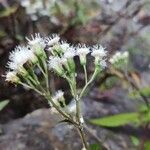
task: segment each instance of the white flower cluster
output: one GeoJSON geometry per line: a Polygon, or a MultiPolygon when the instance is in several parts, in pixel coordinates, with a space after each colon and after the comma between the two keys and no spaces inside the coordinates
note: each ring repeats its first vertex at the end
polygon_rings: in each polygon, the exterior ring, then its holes
{"type": "Polygon", "coordinates": [[[24,67],[30,66],[30,67],[34,64],[40,64],[43,58],[46,64],[47,60],[47,55],[45,50],[47,49],[47,50],[50,54],[48,64],[49,68],[56,73],[61,76],[68,75],[72,75],[70,74],[75,73],[75,66],[74,57],[77,56],[79,57],[81,65],[86,65],[86,58],[88,54],[92,54],[90,55],[95,58],[95,66],[102,69],[106,67],[106,57],[107,53],[104,48],[100,45],[94,46],[90,48],[85,45],[79,45],[76,47],[71,46],[70,44],[64,41],[60,41],[60,37],[58,35],[54,34],[52,36],[48,37],[41,37],[40,34],[34,34],[36,35],[31,35],[31,38],[26,38],[28,42],[28,46],[20,46],[16,47],[14,51],[10,53],[9,60],[7,67],[8,67],[9,71],[6,76],[6,80],[8,81],[15,82],[14,77],[16,75],[27,76],[28,74],[28,70],[24,67]],[[12,79],[10,77],[13,75],[12,79]]]}
{"type": "MultiPolygon", "coordinates": [[[[19,81],[19,78],[16,76],[19,75],[24,76],[24,77],[29,74],[28,73],[26,69],[25,70],[25,66],[30,66],[30,67],[34,64],[35,64],[39,63],[39,59],[43,58],[47,59],[45,58],[47,57],[45,51],[46,46],[50,43],[46,43],[47,41],[48,40],[40,36],[40,34],[36,34],[34,35],[35,36],[31,35],[31,40],[30,38],[26,38],[28,42],[28,45],[26,46],[18,46],[11,52],[9,56],[9,60],[7,64],[7,67],[9,70],[6,75],[6,81],[15,82],[15,83],[19,81]]],[[[49,40],[49,42],[54,40],[56,37],[52,35],[52,36],[49,40]]],[[[55,41],[56,43],[56,40],[55,41]]]]}
{"type": "Polygon", "coordinates": [[[94,58],[95,56],[95,65],[97,65],[103,68],[105,68],[107,66],[106,61],[107,51],[105,50],[106,49],[101,46],[101,45],[97,45],[93,47],[93,50],[91,54],[94,58]]]}
{"type": "Polygon", "coordinates": [[[31,16],[32,21],[33,20],[37,20],[38,18],[38,16],[49,16],[51,15],[51,11],[50,11],[54,5],[55,4],[55,0],[43,0],[45,1],[41,0],[33,0],[35,1],[31,0],[20,0],[20,2],[21,6],[25,8],[26,9],[26,13],[31,16]]]}
{"type": "Polygon", "coordinates": [[[116,52],[109,60],[110,63],[115,66],[120,66],[125,63],[127,62],[129,55],[130,54],[126,51],[124,52],[116,52]]]}
{"type": "Polygon", "coordinates": [[[81,45],[81,44],[76,47],[71,46],[66,42],[59,41],[61,42],[56,41],[59,43],[50,47],[50,49],[49,49],[52,54],[53,55],[49,57],[49,68],[51,69],[59,75],[62,76],[66,74],[66,73],[70,73],[75,72],[75,68],[74,57],[77,56],[78,56],[80,60],[80,64],[84,66],[86,63],[87,58],[86,58],[88,54],[92,54],[90,55],[95,58],[95,66],[100,69],[104,69],[107,65],[106,64],[106,57],[107,53],[104,48],[100,45],[97,45],[90,48],[85,45],[81,45]]]}

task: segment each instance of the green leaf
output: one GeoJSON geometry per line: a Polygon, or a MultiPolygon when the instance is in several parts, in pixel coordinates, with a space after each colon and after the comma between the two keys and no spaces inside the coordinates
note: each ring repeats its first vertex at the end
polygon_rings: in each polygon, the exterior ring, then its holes
{"type": "Polygon", "coordinates": [[[150,87],[145,87],[140,90],[140,91],[144,96],[149,97],[150,97],[150,87]]]}
{"type": "Polygon", "coordinates": [[[131,136],[131,140],[134,145],[134,146],[138,146],[140,143],[139,139],[137,137],[133,136],[131,136]]]}
{"type": "Polygon", "coordinates": [[[102,149],[100,145],[98,144],[90,144],[89,150],[101,150],[102,149]]]}
{"type": "Polygon", "coordinates": [[[139,123],[139,114],[135,112],[131,113],[124,113],[110,116],[101,118],[95,119],[90,120],[91,123],[96,125],[108,127],[115,127],[123,125],[125,125],[132,122],[133,123],[139,123]]]}
{"type": "Polygon", "coordinates": [[[9,100],[5,100],[1,102],[0,103],[0,112],[9,102],[9,100]]]}
{"type": "Polygon", "coordinates": [[[150,150],[150,141],[148,141],[144,143],[144,150],[150,150]]]}

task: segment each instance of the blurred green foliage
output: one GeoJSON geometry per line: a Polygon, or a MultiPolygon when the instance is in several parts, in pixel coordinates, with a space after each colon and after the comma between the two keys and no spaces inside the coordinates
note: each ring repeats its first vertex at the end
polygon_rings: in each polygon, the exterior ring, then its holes
{"type": "Polygon", "coordinates": [[[98,144],[90,144],[90,146],[89,150],[102,150],[101,146],[98,144]]]}
{"type": "Polygon", "coordinates": [[[16,12],[17,8],[17,6],[11,6],[13,7],[9,7],[0,12],[0,17],[7,17],[16,12]]]}
{"type": "Polygon", "coordinates": [[[0,111],[4,109],[4,108],[9,102],[9,100],[5,100],[1,102],[0,103],[0,111]]]}
{"type": "Polygon", "coordinates": [[[145,87],[139,90],[140,91],[135,90],[129,93],[129,97],[132,99],[139,99],[141,97],[140,94],[140,93],[146,97],[150,97],[150,87],[145,87]]]}

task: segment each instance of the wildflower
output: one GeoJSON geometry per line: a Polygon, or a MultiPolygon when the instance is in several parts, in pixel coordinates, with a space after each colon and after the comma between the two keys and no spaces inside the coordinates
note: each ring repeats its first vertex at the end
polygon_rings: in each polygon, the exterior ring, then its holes
{"type": "Polygon", "coordinates": [[[107,53],[104,48],[100,45],[96,46],[94,46],[94,47],[91,54],[94,58],[95,56],[95,65],[97,65],[101,62],[99,61],[103,61],[102,60],[106,55],[107,53]]]}
{"type": "Polygon", "coordinates": [[[44,39],[41,37],[39,33],[36,33],[34,38],[33,34],[32,36],[31,34],[31,39],[30,39],[26,37],[27,40],[29,45],[30,46],[32,51],[38,56],[45,56],[46,57],[45,51],[44,50],[46,46],[44,39]]]}
{"type": "Polygon", "coordinates": [[[104,48],[100,45],[96,46],[94,46],[92,51],[91,55],[96,58],[99,57],[97,58],[101,59],[106,56],[107,52],[106,50],[105,52],[105,48],[104,48]]]}
{"type": "Polygon", "coordinates": [[[49,46],[53,46],[57,43],[59,42],[60,38],[57,34],[53,34],[53,35],[46,38],[45,39],[45,43],[49,46]]]}
{"type": "Polygon", "coordinates": [[[126,62],[129,54],[126,50],[125,52],[120,53],[122,52],[115,52],[117,53],[113,55],[112,58],[110,58],[109,62],[112,64],[117,65],[118,64],[119,66],[119,63],[123,63],[126,62]]]}
{"type": "Polygon", "coordinates": [[[75,55],[76,55],[75,50],[74,48],[70,48],[66,51],[65,52],[63,57],[67,59],[68,65],[70,69],[71,72],[74,72],[75,70],[75,64],[73,59],[75,55]]]}
{"type": "Polygon", "coordinates": [[[14,83],[17,83],[21,80],[17,77],[16,72],[12,71],[10,71],[6,73],[6,81],[14,83]]]}
{"type": "Polygon", "coordinates": [[[30,62],[35,63],[37,62],[37,58],[32,51],[29,50],[25,47],[17,46],[19,47],[16,47],[14,51],[10,53],[9,59],[8,66],[9,69],[15,71],[19,73],[20,72],[21,74],[21,72],[26,74],[26,72],[23,66],[25,63],[30,62]]]}
{"type": "Polygon", "coordinates": [[[85,65],[86,63],[86,55],[90,52],[89,48],[84,45],[81,46],[81,44],[77,49],[77,55],[79,56],[81,65],[85,65]]]}
{"type": "Polygon", "coordinates": [[[70,45],[66,42],[61,42],[60,45],[59,45],[63,52],[64,52],[69,49],[70,45]]]}
{"type": "Polygon", "coordinates": [[[64,52],[64,57],[68,59],[72,58],[76,55],[75,50],[72,46],[71,48],[68,48],[68,50],[64,52]]]}
{"type": "Polygon", "coordinates": [[[62,76],[64,74],[64,70],[62,66],[61,59],[58,57],[52,56],[50,57],[49,58],[49,68],[52,69],[57,73],[58,73],[58,75],[62,76]]]}
{"type": "Polygon", "coordinates": [[[107,67],[106,59],[104,59],[100,61],[100,67],[103,69],[107,67]]]}

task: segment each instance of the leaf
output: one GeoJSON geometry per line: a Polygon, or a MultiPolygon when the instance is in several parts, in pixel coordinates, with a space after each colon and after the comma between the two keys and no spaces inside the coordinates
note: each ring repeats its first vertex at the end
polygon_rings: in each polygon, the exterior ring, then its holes
{"type": "Polygon", "coordinates": [[[91,123],[96,125],[108,127],[115,127],[125,125],[132,122],[133,123],[139,123],[139,114],[135,112],[131,113],[124,113],[110,116],[101,118],[95,119],[90,120],[91,123]]]}
{"type": "Polygon", "coordinates": [[[133,136],[131,136],[131,140],[134,145],[134,146],[138,146],[140,143],[139,139],[137,137],[133,136]]]}
{"type": "Polygon", "coordinates": [[[145,87],[140,90],[140,91],[144,96],[149,97],[150,97],[150,87],[145,87]]]}
{"type": "Polygon", "coordinates": [[[150,150],[150,142],[148,141],[144,143],[144,150],[150,150]]]}
{"type": "Polygon", "coordinates": [[[100,145],[98,144],[90,144],[89,150],[101,150],[102,149],[100,145]]]}
{"type": "Polygon", "coordinates": [[[1,102],[0,103],[0,112],[9,102],[9,100],[5,100],[1,102]]]}

